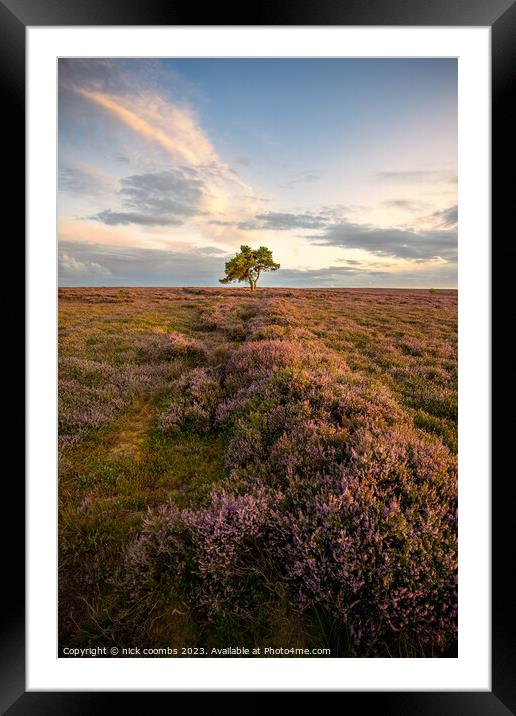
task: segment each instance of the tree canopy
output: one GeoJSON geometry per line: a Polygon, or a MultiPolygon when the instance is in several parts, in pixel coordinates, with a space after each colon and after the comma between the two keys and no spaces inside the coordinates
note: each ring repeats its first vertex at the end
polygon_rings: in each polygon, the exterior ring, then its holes
{"type": "Polygon", "coordinates": [[[262,246],[257,249],[252,249],[250,246],[242,245],[239,252],[225,264],[225,270],[226,276],[219,281],[224,284],[236,281],[249,283],[251,290],[255,290],[257,282],[262,272],[269,271],[275,271],[280,268],[280,264],[273,262],[272,251],[266,247],[262,246]]]}

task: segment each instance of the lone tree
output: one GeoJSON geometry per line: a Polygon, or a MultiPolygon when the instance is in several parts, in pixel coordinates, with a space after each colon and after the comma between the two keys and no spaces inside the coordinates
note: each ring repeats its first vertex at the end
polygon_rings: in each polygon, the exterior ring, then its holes
{"type": "Polygon", "coordinates": [[[271,250],[263,246],[255,250],[246,245],[242,245],[239,252],[229,261],[225,265],[225,270],[226,276],[219,281],[222,283],[230,283],[234,281],[245,282],[249,282],[252,291],[256,290],[256,285],[261,273],[265,271],[275,271],[280,268],[280,264],[274,262],[272,256],[271,250]]]}

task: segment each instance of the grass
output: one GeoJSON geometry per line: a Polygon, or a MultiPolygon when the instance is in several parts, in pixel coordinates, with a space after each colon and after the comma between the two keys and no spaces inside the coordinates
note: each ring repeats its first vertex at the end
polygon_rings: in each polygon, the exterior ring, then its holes
{"type": "MultiPolygon", "coordinates": [[[[59,302],[60,412],[59,507],[59,615],[61,647],[117,643],[141,627],[142,617],[135,606],[130,608],[116,587],[118,571],[128,547],[138,536],[147,513],[170,501],[180,509],[196,509],[209,504],[211,490],[231,480],[226,453],[232,435],[225,430],[179,420],[178,429],[164,430],[161,418],[166,406],[177,401],[177,381],[197,368],[219,372],[236,349],[261,331],[283,331],[310,346],[312,340],[349,369],[354,381],[381,387],[415,429],[443,443],[454,454],[457,450],[457,296],[455,291],[262,289],[251,295],[242,289],[60,289],[59,302]],[[173,331],[203,347],[203,352],[174,353],[167,338],[173,331]]],[[[300,613],[280,584],[272,602],[258,582],[246,586],[255,604],[253,625],[244,625],[230,614],[210,620],[179,594],[164,596],[159,591],[139,633],[150,646],[176,642],[186,646],[224,646],[243,637],[249,645],[266,643],[271,646],[332,646],[334,654],[348,654],[349,636],[326,609],[316,607],[300,613]]],[[[400,656],[414,653],[406,644],[397,649],[400,656]]],[[[251,419],[264,421],[262,413],[251,419]]]]}

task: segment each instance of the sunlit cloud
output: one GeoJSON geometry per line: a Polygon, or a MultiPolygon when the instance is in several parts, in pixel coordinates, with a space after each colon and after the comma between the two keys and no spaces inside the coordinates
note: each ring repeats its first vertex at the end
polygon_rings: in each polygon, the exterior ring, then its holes
{"type": "Polygon", "coordinates": [[[184,164],[196,170],[206,183],[206,190],[203,195],[204,208],[205,212],[226,214],[234,212],[236,216],[245,216],[255,208],[255,202],[249,201],[254,191],[239,176],[237,172],[220,159],[209,138],[200,126],[194,112],[189,107],[177,105],[152,95],[115,97],[95,90],[77,87],[75,91],[104,109],[146,141],[159,145],[169,156],[173,166],[184,164]]]}
{"type": "Polygon", "coordinates": [[[117,118],[146,139],[156,142],[162,146],[171,156],[174,160],[185,161],[193,165],[213,162],[215,158],[211,145],[203,133],[197,126],[190,112],[184,108],[175,107],[155,97],[149,97],[125,99],[115,98],[99,92],[76,87],[77,92],[110,112],[117,118]],[[130,102],[131,108],[123,105],[130,102]]]}

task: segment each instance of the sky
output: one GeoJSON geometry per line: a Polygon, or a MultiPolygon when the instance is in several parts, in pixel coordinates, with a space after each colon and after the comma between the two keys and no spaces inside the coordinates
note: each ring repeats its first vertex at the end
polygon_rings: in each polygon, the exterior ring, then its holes
{"type": "Polygon", "coordinates": [[[59,280],[60,286],[218,286],[226,262],[244,244],[269,247],[281,270],[261,276],[261,286],[455,288],[457,281],[457,62],[453,59],[63,59],[59,60],[58,183],[59,280]]]}

